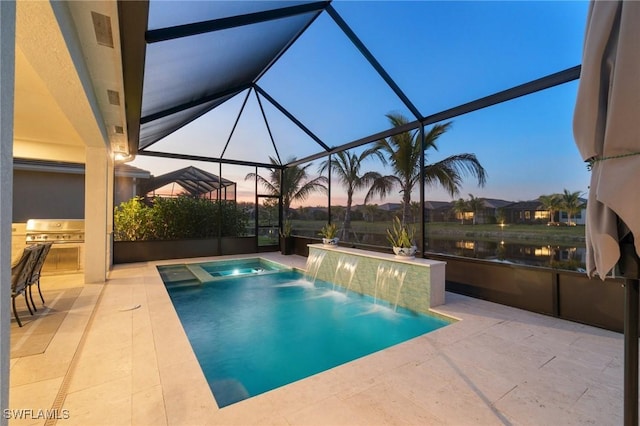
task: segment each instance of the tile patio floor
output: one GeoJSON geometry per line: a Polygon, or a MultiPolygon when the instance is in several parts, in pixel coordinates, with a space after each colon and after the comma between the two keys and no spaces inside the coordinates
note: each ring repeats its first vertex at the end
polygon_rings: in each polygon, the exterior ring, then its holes
{"type": "MultiPolygon", "coordinates": [[[[159,264],[178,263],[174,260],[114,266],[106,284],[83,284],[81,275],[44,276],[42,286],[83,285],[82,292],[44,353],[11,360],[10,409],[52,410],[69,418],[46,422],[41,419],[10,419],[11,425],[271,425],[622,425],[623,395],[623,335],[450,293],[438,311],[461,319],[450,326],[253,398],[218,409],[155,267],[159,264]]],[[[262,256],[304,269],[305,258],[263,252],[262,256]]]]}

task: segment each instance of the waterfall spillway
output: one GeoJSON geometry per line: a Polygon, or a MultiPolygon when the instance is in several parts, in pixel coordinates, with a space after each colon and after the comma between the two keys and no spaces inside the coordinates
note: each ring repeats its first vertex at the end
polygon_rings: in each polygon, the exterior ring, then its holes
{"type": "Polygon", "coordinates": [[[407,270],[405,268],[404,270],[400,270],[395,273],[394,272],[394,276],[397,281],[397,288],[395,301],[394,306],[394,311],[396,311],[399,299],[404,281],[407,274],[407,270]]]}
{"type": "Polygon", "coordinates": [[[377,268],[376,277],[376,281],[374,293],[374,303],[377,304],[379,294],[381,297],[386,296],[386,300],[391,301],[390,292],[391,294],[393,288],[395,288],[395,297],[394,310],[396,309],[407,272],[406,268],[400,266],[379,264],[377,268]]]}
{"type": "Polygon", "coordinates": [[[319,252],[315,253],[311,253],[307,259],[306,266],[305,279],[313,284],[314,284],[317,277],[318,272],[326,253],[324,252],[319,252]]]}
{"type": "Polygon", "coordinates": [[[307,280],[309,285],[314,285],[321,282],[336,283],[335,292],[354,292],[374,298],[374,302],[380,306],[384,304],[391,312],[400,307],[427,314],[431,308],[445,303],[445,262],[421,258],[401,259],[385,253],[374,253],[363,250],[343,247],[328,248],[320,244],[309,244],[309,257],[307,263],[307,280]],[[314,284],[309,281],[315,280],[314,284]]]}
{"type": "Polygon", "coordinates": [[[336,283],[341,283],[345,289],[345,293],[349,290],[355,273],[358,261],[357,259],[349,256],[341,256],[338,260],[334,276],[333,283],[333,290],[335,290],[336,283]]]}

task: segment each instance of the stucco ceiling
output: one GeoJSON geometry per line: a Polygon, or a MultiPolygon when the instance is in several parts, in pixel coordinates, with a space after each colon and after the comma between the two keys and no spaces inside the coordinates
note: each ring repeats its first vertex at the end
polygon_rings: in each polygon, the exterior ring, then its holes
{"type": "Polygon", "coordinates": [[[80,136],[73,126],[56,100],[48,89],[47,85],[34,69],[26,58],[19,46],[16,47],[16,63],[14,115],[14,136],[17,141],[35,141],[45,143],[64,144],[85,147],[80,136]]]}
{"type": "Polygon", "coordinates": [[[123,135],[117,133],[115,126],[124,126],[122,118],[125,106],[109,104],[107,89],[122,93],[122,84],[117,19],[117,9],[115,1],[81,2],[41,2],[19,1],[16,10],[16,43],[14,115],[14,157],[64,161],[85,162],[85,147],[105,147],[115,152],[122,146],[126,146],[123,135]],[[114,36],[114,47],[101,46],[97,43],[91,15],[92,10],[110,17],[114,36]]]}

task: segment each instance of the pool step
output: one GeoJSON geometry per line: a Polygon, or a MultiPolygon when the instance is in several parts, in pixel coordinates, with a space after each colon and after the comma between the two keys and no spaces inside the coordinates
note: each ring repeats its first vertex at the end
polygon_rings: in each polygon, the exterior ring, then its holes
{"type": "Polygon", "coordinates": [[[196,278],[191,272],[182,265],[174,265],[174,266],[158,268],[163,280],[166,284],[171,284],[195,280],[196,278]]]}
{"type": "Polygon", "coordinates": [[[215,278],[201,267],[196,264],[186,264],[186,268],[203,284],[212,282],[216,280],[215,278]]]}

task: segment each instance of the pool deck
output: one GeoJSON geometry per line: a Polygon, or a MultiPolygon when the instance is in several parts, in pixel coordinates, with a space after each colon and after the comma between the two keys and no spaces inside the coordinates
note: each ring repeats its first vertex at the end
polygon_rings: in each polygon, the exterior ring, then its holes
{"type": "MultiPolygon", "coordinates": [[[[44,353],[11,359],[10,409],[55,410],[63,418],[45,424],[74,425],[373,425],[549,425],[584,424],[615,425],[623,423],[623,335],[447,292],[446,303],[435,310],[461,320],[454,324],[308,378],[221,409],[217,407],[155,266],[180,262],[175,260],[114,266],[105,284],[83,284],[81,275],[45,276],[41,286],[82,286],[82,291],[44,353]]],[[[304,269],[306,258],[262,252],[261,257],[304,269]]],[[[12,419],[9,424],[42,425],[45,419],[12,419]]],[[[22,314],[25,321],[45,321],[46,317],[33,320],[22,314]]],[[[12,321],[12,331],[18,326],[12,321]]]]}

